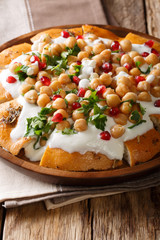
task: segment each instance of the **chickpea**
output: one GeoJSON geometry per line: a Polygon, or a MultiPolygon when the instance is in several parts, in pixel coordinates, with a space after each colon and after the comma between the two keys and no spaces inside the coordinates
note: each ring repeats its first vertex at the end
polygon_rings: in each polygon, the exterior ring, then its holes
{"type": "Polygon", "coordinates": [[[115,89],[117,86],[117,81],[114,79],[113,79],[110,85],[111,88],[115,89]]]}
{"type": "Polygon", "coordinates": [[[50,96],[52,95],[52,89],[50,87],[46,86],[42,86],[41,88],[40,86],[40,94],[46,93],[49,97],[50,96]]]}
{"type": "Polygon", "coordinates": [[[131,83],[130,79],[128,77],[124,76],[119,76],[121,77],[118,77],[117,81],[117,85],[122,84],[127,85],[125,86],[131,87],[132,84],[131,83]]]}
{"type": "Polygon", "coordinates": [[[71,64],[70,63],[69,70],[70,75],[71,74],[75,74],[76,72],[75,68],[73,67],[78,64],[75,62],[71,64]]]}
{"type": "Polygon", "coordinates": [[[58,113],[62,114],[63,118],[66,118],[67,120],[68,116],[68,112],[67,114],[66,110],[62,109],[58,109],[58,110],[54,112],[54,115],[58,113]]]}
{"type": "Polygon", "coordinates": [[[92,79],[90,83],[90,87],[93,89],[96,89],[100,84],[101,86],[101,82],[100,78],[94,78],[96,79],[92,79]]]}
{"type": "Polygon", "coordinates": [[[51,51],[49,51],[49,50],[44,48],[42,52],[41,57],[42,62],[46,62],[46,58],[45,55],[47,55],[51,56],[51,51]]]}
{"type": "Polygon", "coordinates": [[[124,126],[120,125],[121,124],[117,124],[113,126],[110,131],[113,138],[118,138],[122,136],[124,134],[125,130],[124,126]]]}
{"type": "Polygon", "coordinates": [[[106,98],[108,94],[115,94],[115,91],[111,88],[106,88],[105,92],[102,94],[103,98],[106,98]]]}
{"type": "Polygon", "coordinates": [[[132,92],[129,92],[127,93],[123,96],[122,101],[133,100],[135,103],[137,99],[137,95],[136,94],[132,92]]]}
{"type": "Polygon", "coordinates": [[[159,59],[157,55],[153,53],[150,53],[145,59],[146,63],[150,65],[151,63],[153,67],[155,65],[158,63],[159,63],[159,59]]]}
{"type": "Polygon", "coordinates": [[[61,47],[62,51],[65,51],[66,49],[66,45],[63,43],[59,43],[59,44],[61,47]]]}
{"type": "Polygon", "coordinates": [[[84,119],[85,118],[84,114],[77,110],[74,110],[72,114],[72,118],[75,122],[77,119],[84,119]]]}
{"type": "Polygon", "coordinates": [[[133,65],[132,64],[132,58],[127,54],[123,54],[125,55],[122,55],[120,62],[121,66],[122,66],[126,63],[133,65]]]}
{"type": "Polygon", "coordinates": [[[51,53],[51,55],[55,55],[59,56],[62,51],[62,48],[60,44],[58,44],[54,43],[50,45],[49,49],[51,53]]]}
{"type": "Polygon", "coordinates": [[[117,75],[122,71],[128,73],[128,71],[126,67],[117,67],[115,71],[116,71],[116,75],[117,75]]]}
{"type": "Polygon", "coordinates": [[[36,81],[34,78],[27,77],[25,80],[25,83],[28,84],[35,85],[36,81]]]}
{"type": "Polygon", "coordinates": [[[132,50],[132,46],[131,41],[127,39],[124,39],[120,41],[120,43],[121,47],[124,52],[130,52],[132,50]]]}
{"type": "Polygon", "coordinates": [[[91,90],[87,90],[85,93],[84,97],[86,98],[90,98],[88,97],[92,94],[91,90]]]}
{"type": "Polygon", "coordinates": [[[89,33],[91,34],[86,34],[86,38],[87,36],[89,40],[92,41],[96,40],[98,37],[94,34],[93,34],[89,33]]]}
{"type": "Polygon", "coordinates": [[[29,91],[32,87],[32,86],[33,85],[24,83],[20,86],[19,91],[19,93],[23,95],[24,94],[29,91]]]}
{"type": "Polygon", "coordinates": [[[67,101],[69,105],[71,105],[78,100],[78,96],[77,95],[73,93],[68,93],[70,94],[67,94],[65,98],[67,101]]]}
{"type": "MultiPolygon", "coordinates": [[[[91,58],[96,62],[96,66],[99,67],[102,65],[103,61],[103,56],[100,54],[97,55],[91,58]]],[[[99,73],[99,68],[98,71],[99,73]]]]}
{"type": "Polygon", "coordinates": [[[87,127],[87,123],[85,119],[77,119],[74,124],[74,129],[79,132],[87,130],[88,126],[87,127]]]}
{"type": "Polygon", "coordinates": [[[100,76],[100,80],[103,85],[108,86],[111,84],[112,80],[111,76],[109,75],[111,74],[104,73],[100,76]]]}
{"type": "Polygon", "coordinates": [[[160,63],[158,63],[152,67],[155,69],[160,69],[160,63]]]}
{"type": "Polygon", "coordinates": [[[64,97],[65,99],[66,94],[65,90],[61,89],[59,93],[63,99],[64,97]]]}
{"type": "Polygon", "coordinates": [[[122,83],[118,84],[118,86],[116,88],[116,93],[121,97],[123,97],[126,93],[130,91],[129,87],[126,85],[122,83]]]}
{"type": "Polygon", "coordinates": [[[71,80],[69,76],[68,75],[68,74],[63,73],[61,74],[60,75],[58,79],[58,81],[62,84],[66,84],[71,82],[71,80]]]}
{"type": "Polygon", "coordinates": [[[27,54],[22,57],[24,57],[24,61],[30,61],[30,60],[32,56],[27,54]]]}
{"type": "MultiPolygon", "coordinates": [[[[131,113],[128,120],[132,123],[135,124],[137,122],[135,120],[131,119],[132,115],[132,113],[131,113]]],[[[140,119],[144,118],[143,117],[141,113],[142,112],[138,112],[140,116],[140,119]]]]}
{"type": "Polygon", "coordinates": [[[23,64],[16,62],[9,65],[9,67],[10,73],[11,71],[14,75],[15,73],[16,68],[18,68],[19,67],[23,64]]]}
{"type": "Polygon", "coordinates": [[[114,115],[114,119],[115,123],[122,125],[126,125],[127,123],[127,119],[128,121],[127,115],[123,114],[124,113],[121,113],[117,114],[115,117],[114,115]]]}
{"type": "Polygon", "coordinates": [[[131,51],[128,53],[129,55],[132,59],[137,56],[141,56],[140,55],[138,52],[134,51],[131,51]]]}
{"type": "Polygon", "coordinates": [[[85,51],[80,51],[77,56],[79,61],[80,61],[84,58],[88,58],[89,57],[89,53],[85,51]]]}
{"type": "Polygon", "coordinates": [[[74,62],[78,61],[78,58],[76,56],[70,55],[68,57],[68,65],[70,65],[74,62]]]}
{"type": "Polygon", "coordinates": [[[39,92],[40,92],[40,89],[43,85],[41,81],[37,81],[35,84],[35,90],[39,92]]]}
{"type": "Polygon", "coordinates": [[[141,63],[138,65],[141,66],[145,64],[146,63],[143,57],[141,56],[135,56],[133,59],[133,60],[136,65],[136,61],[137,62],[141,63]]]}
{"type": "Polygon", "coordinates": [[[158,98],[159,96],[160,98],[160,86],[155,86],[151,88],[150,92],[153,96],[158,98]]]}
{"type": "Polygon", "coordinates": [[[45,76],[46,77],[50,78],[50,75],[45,71],[39,71],[38,76],[37,74],[37,79],[40,80],[40,78],[45,76]]]}
{"type": "Polygon", "coordinates": [[[66,104],[64,99],[62,98],[58,98],[52,103],[52,107],[56,109],[66,109],[66,104]]]}
{"type": "Polygon", "coordinates": [[[87,44],[83,39],[78,39],[77,42],[77,44],[80,49],[84,49],[87,44]]]}
{"type": "Polygon", "coordinates": [[[135,67],[136,68],[132,68],[129,73],[130,74],[133,76],[139,76],[141,73],[139,69],[135,67]]]}
{"type": "Polygon", "coordinates": [[[116,54],[112,54],[111,56],[111,60],[114,64],[115,63],[119,64],[121,59],[121,55],[118,53],[114,53],[116,54]]]}
{"type": "Polygon", "coordinates": [[[127,115],[130,114],[130,113],[132,109],[129,102],[125,102],[121,104],[120,107],[120,111],[125,114],[127,115]]]}
{"type": "Polygon", "coordinates": [[[56,129],[59,130],[64,130],[66,128],[70,128],[70,124],[69,121],[65,120],[61,122],[56,124],[56,129]]]}
{"type": "Polygon", "coordinates": [[[106,97],[107,105],[110,107],[115,107],[119,106],[119,105],[121,101],[118,95],[116,94],[108,94],[106,97]]]}
{"type": "Polygon", "coordinates": [[[72,89],[77,89],[77,85],[75,83],[71,82],[71,83],[66,84],[65,89],[67,91],[74,90],[72,89]]]}
{"type": "Polygon", "coordinates": [[[106,62],[108,62],[110,59],[111,55],[111,51],[108,49],[106,49],[104,50],[99,54],[104,58],[102,59],[106,62]]]}
{"type": "Polygon", "coordinates": [[[76,43],[77,42],[75,37],[68,37],[65,42],[66,46],[70,48],[73,48],[76,43]]]}
{"type": "Polygon", "coordinates": [[[147,92],[140,92],[138,96],[138,100],[140,101],[144,101],[149,102],[151,101],[151,97],[149,93],[147,92]]]}
{"type": "Polygon", "coordinates": [[[30,75],[37,75],[39,71],[39,69],[38,65],[30,65],[28,66],[29,68],[27,70],[27,74],[30,75]]]}
{"type": "Polygon", "coordinates": [[[106,44],[106,48],[109,49],[111,49],[111,46],[113,42],[113,40],[108,40],[106,44]]]}
{"type": "Polygon", "coordinates": [[[150,91],[150,84],[146,81],[142,81],[138,83],[137,88],[138,91],[150,91]]]}
{"type": "Polygon", "coordinates": [[[52,84],[49,85],[50,87],[53,91],[57,91],[61,86],[61,83],[57,80],[54,81],[50,83],[52,84]]]}
{"type": "Polygon", "coordinates": [[[40,38],[40,42],[44,42],[47,43],[51,42],[51,36],[50,38],[49,34],[45,33],[43,33],[40,38]]]}
{"type": "Polygon", "coordinates": [[[41,107],[45,107],[50,101],[50,100],[49,96],[45,93],[41,94],[38,96],[37,105],[41,107]]]}
{"type": "Polygon", "coordinates": [[[160,76],[160,68],[156,68],[158,69],[154,68],[150,73],[150,75],[159,76],[160,76]]]}
{"type": "MultiPolygon", "coordinates": [[[[85,46],[84,49],[84,51],[88,52],[90,56],[90,54],[91,54],[93,50],[92,46],[85,46]]],[[[77,42],[78,44],[78,39],[77,42]]]]}
{"type": "Polygon", "coordinates": [[[41,41],[38,45],[38,52],[42,53],[45,45],[47,44],[44,42],[41,43],[41,41]]]}
{"type": "Polygon", "coordinates": [[[94,44],[93,49],[93,53],[94,51],[95,55],[100,54],[104,49],[105,51],[106,47],[104,43],[96,43],[98,44],[94,44]]]}
{"type": "Polygon", "coordinates": [[[44,134],[40,139],[40,146],[45,146],[46,144],[46,142],[47,140],[43,138],[46,137],[48,139],[48,134],[44,134]]]}
{"type": "Polygon", "coordinates": [[[28,103],[35,104],[38,98],[38,95],[36,91],[35,90],[31,90],[27,92],[26,92],[24,96],[25,99],[28,103]]]}

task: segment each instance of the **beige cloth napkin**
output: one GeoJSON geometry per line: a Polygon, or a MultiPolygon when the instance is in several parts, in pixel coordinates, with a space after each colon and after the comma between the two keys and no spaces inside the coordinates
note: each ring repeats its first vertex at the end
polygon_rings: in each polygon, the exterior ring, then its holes
{"type": "MultiPolygon", "coordinates": [[[[112,195],[128,191],[143,189],[149,187],[160,185],[160,173],[156,173],[139,180],[131,182],[127,182],[122,184],[112,185],[100,187],[79,187],[57,186],[52,183],[52,178],[50,177],[34,173],[21,168],[10,163],[5,160],[0,158],[0,202],[4,202],[4,207],[14,207],[29,203],[45,200],[47,209],[51,209],[92,197],[112,195]]],[[[1,18],[0,31],[0,44],[1,44],[20,35],[36,29],[59,25],[82,23],[103,24],[107,24],[107,22],[100,0],[81,0],[77,1],[73,0],[15,0],[0,0],[0,7],[1,18]]]]}

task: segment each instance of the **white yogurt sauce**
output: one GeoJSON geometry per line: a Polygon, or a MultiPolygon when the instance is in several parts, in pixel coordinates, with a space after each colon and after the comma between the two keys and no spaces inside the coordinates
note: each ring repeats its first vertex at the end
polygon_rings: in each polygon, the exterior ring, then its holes
{"type": "Polygon", "coordinates": [[[153,74],[151,74],[147,76],[146,81],[147,82],[151,83],[150,84],[154,81],[155,77],[153,74]]]}
{"type": "Polygon", "coordinates": [[[78,84],[79,88],[84,88],[84,89],[88,88],[90,83],[88,79],[82,79],[81,81],[80,79],[79,86],[78,84]]]}
{"type": "Polygon", "coordinates": [[[117,75],[113,78],[117,81],[119,77],[123,76],[127,77],[131,76],[129,74],[123,71],[121,71],[117,74],[119,75],[117,75]]]}
{"type": "Polygon", "coordinates": [[[96,65],[96,62],[93,60],[82,60],[82,66],[79,77],[81,79],[88,79],[93,72],[94,69],[96,65]]]}
{"type": "Polygon", "coordinates": [[[143,63],[143,65],[139,67],[142,72],[146,72],[149,66],[146,62],[144,65],[143,63]]]}
{"type": "Polygon", "coordinates": [[[39,161],[42,157],[44,153],[47,146],[47,145],[44,146],[36,150],[33,148],[34,142],[35,141],[31,141],[27,146],[26,145],[24,149],[25,153],[25,156],[32,161],[39,161]]]}
{"type": "Polygon", "coordinates": [[[89,40],[89,35],[85,35],[87,36],[84,36],[84,41],[88,44],[86,45],[93,46],[95,44],[99,43],[101,41],[105,42],[103,43],[106,44],[110,39],[98,37],[100,38],[98,38],[93,41],[92,42],[90,38],[89,40]]]}
{"type": "Polygon", "coordinates": [[[144,52],[151,53],[151,48],[150,48],[147,46],[143,44],[132,44],[132,51],[135,51],[139,53],[140,54],[142,54],[144,52]]]}

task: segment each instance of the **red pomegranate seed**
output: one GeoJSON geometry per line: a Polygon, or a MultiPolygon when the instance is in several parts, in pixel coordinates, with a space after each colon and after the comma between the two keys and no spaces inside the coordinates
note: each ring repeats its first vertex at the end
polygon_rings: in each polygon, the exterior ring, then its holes
{"type": "Polygon", "coordinates": [[[74,102],[72,105],[72,109],[75,110],[81,107],[81,104],[78,102],[74,102]]]}
{"type": "Polygon", "coordinates": [[[76,61],[77,65],[81,65],[81,61],[77,61],[77,63],[76,61]]]}
{"type": "Polygon", "coordinates": [[[69,32],[65,31],[63,31],[62,30],[61,35],[63,38],[68,38],[70,36],[69,32]]]}
{"type": "Polygon", "coordinates": [[[112,67],[113,68],[111,63],[107,63],[107,62],[102,65],[102,70],[106,73],[111,72],[112,71],[112,67]]]}
{"type": "Polygon", "coordinates": [[[160,99],[159,99],[155,101],[154,104],[155,107],[160,107],[160,99]]]}
{"type": "Polygon", "coordinates": [[[135,79],[137,84],[142,81],[145,81],[145,78],[142,76],[135,76],[135,79]]]}
{"type": "Polygon", "coordinates": [[[153,53],[159,57],[160,54],[159,53],[156,49],[152,48],[151,51],[151,53],[153,53]]]}
{"type": "Polygon", "coordinates": [[[80,88],[78,91],[77,96],[80,97],[84,97],[85,93],[86,92],[84,88],[80,88]]]}
{"type": "Polygon", "coordinates": [[[114,41],[111,45],[111,49],[112,51],[116,51],[120,50],[120,45],[118,41],[114,41]]]}
{"type": "Polygon", "coordinates": [[[142,57],[146,57],[150,54],[148,52],[144,52],[140,55],[142,55],[142,57]]]}
{"type": "Polygon", "coordinates": [[[55,95],[54,95],[52,99],[53,101],[57,99],[58,98],[62,98],[62,96],[58,94],[57,94],[55,95]]]}
{"type": "Polygon", "coordinates": [[[47,86],[49,86],[51,82],[51,81],[48,77],[44,76],[43,75],[40,79],[43,84],[47,86]]]}
{"type": "Polygon", "coordinates": [[[73,82],[77,84],[78,85],[80,81],[80,78],[76,77],[78,76],[73,76],[73,82]]]}
{"type": "Polygon", "coordinates": [[[78,35],[77,37],[76,35],[76,40],[81,39],[83,39],[83,36],[82,35],[78,35]]]}
{"type": "Polygon", "coordinates": [[[8,76],[6,80],[6,82],[10,83],[14,83],[18,80],[12,76],[8,76]]]}
{"type": "Polygon", "coordinates": [[[128,63],[125,63],[123,66],[129,71],[132,69],[132,65],[128,63]]]}
{"type": "Polygon", "coordinates": [[[154,43],[154,41],[153,40],[149,40],[144,43],[144,44],[149,47],[152,48],[152,47],[154,43]]]}
{"type": "Polygon", "coordinates": [[[126,53],[122,52],[120,53],[121,57],[126,53]]]}
{"type": "Polygon", "coordinates": [[[54,115],[51,120],[52,120],[52,121],[57,123],[58,122],[62,122],[63,120],[63,115],[60,113],[58,113],[54,115]]]}
{"type": "Polygon", "coordinates": [[[120,112],[119,108],[115,107],[112,107],[109,112],[110,116],[115,116],[120,113],[120,112]]]}
{"type": "Polygon", "coordinates": [[[104,85],[99,85],[96,89],[97,93],[95,93],[99,96],[100,96],[105,92],[106,88],[104,85]]]}
{"type": "Polygon", "coordinates": [[[46,68],[46,63],[42,62],[38,62],[39,68],[40,71],[45,68],[46,68]]]}
{"type": "Polygon", "coordinates": [[[104,131],[100,133],[100,138],[103,140],[108,140],[106,141],[110,140],[111,136],[109,132],[108,131],[104,131]]]}
{"type": "Polygon", "coordinates": [[[40,62],[40,60],[38,56],[34,55],[30,58],[30,62],[33,63],[37,62],[36,61],[40,62]]]}

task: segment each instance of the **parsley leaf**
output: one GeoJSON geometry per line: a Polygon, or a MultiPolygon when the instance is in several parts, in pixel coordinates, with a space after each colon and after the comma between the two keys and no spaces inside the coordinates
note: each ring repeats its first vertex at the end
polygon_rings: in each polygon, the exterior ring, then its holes
{"type": "Polygon", "coordinates": [[[136,110],[132,112],[131,115],[131,120],[134,120],[136,123],[127,128],[131,129],[140,124],[144,122],[146,122],[146,120],[142,120],[140,115],[138,111],[136,110]]]}
{"type": "Polygon", "coordinates": [[[152,64],[149,65],[147,70],[146,71],[142,71],[140,67],[139,67],[141,63],[142,62],[138,61],[135,63],[137,68],[139,69],[141,73],[145,74],[149,74],[151,70],[152,64]]]}
{"type": "Polygon", "coordinates": [[[66,50],[68,51],[64,51],[61,53],[61,57],[64,59],[67,59],[69,55],[77,56],[78,54],[81,50],[78,46],[77,43],[76,43],[73,48],[66,47],[66,50]]]}
{"type": "MultiPolygon", "coordinates": [[[[23,81],[28,77],[27,72],[27,70],[30,68],[28,66],[22,65],[20,66],[19,66],[13,71],[18,75],[19,81],[23,81]]],[[[34,76],[29,76],[32,77],[34,76]]]]}
{"type": "Polygon", "coordinates": [[[73,89],[69,91],[66,91],[66,94],[72,93],[77,94],[78,92],[78,90],[77,89],[73,89]]]}
{"type": "Polygon", "coordinates": [[[143,116],[145,114],[146,110],[147,109],[143,108],[143,106],[139,103],[140,110],[143,116]]]}
{"type": "Polygon", "coordinates": [[[92,116],[89,117],[88,122],[90,122],[95,125],[95,127],[102,130],[103,131],[104,131],[106,123],[107,118],[106,115],[98,113],[99,114],[96,114],[92,116]]]}
{"type": "Polygon", "coordinates": [[[74,129],[66,128],[63,130],[62,131],[63,136],[64,135],[68,135],[77,134],[77,133],[74,129]]]}
{"type": "Polygon", "coordinates": [[[46,59],[47,66],[56,66],[57,65],[57,61],[61,59],[59,56],[54,56],[52,57],[46,54],[44,54],[44,56],[46,59]]]}

